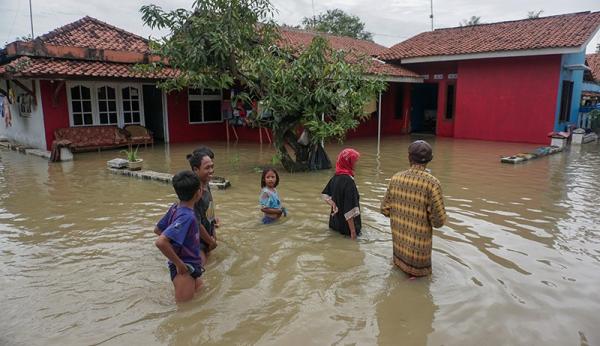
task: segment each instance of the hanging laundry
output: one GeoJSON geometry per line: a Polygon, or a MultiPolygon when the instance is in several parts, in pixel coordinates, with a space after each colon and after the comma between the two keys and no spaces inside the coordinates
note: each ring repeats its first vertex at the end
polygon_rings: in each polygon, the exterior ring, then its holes
{"type": "Polygon", "coordinates": [[[5,97],[4,96],[3,107],[3,114],[5,126],[7,128],[12,126],[12,119],[9,102],[8,103],[9,100],[5,97]]]}
{"type": "Polygon", "coordinates": [[[17,102],[19,105],[19,111],[21,116],[26,117],[30,117],[32,112],[32,108],[34,101],[34,99],[32,95],[26,94],[20,94],[17,98],[17,102]]]}

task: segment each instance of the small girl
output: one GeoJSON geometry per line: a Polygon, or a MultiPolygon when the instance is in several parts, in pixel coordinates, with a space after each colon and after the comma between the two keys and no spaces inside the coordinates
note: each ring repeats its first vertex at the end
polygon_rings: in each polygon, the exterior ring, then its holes
{"type": "Polygon", "coordinates": [[[282,216],[287,216],[286,209],[282,207],[276,188],[279,183],[279,176],[277,172],[274,168],[265,168],[262,173],[261,180],[261,187],[262,189],[259,198],[261,210],[264,214],[262,220],[263,224],[268,224],[274,222],[282,216]]]}

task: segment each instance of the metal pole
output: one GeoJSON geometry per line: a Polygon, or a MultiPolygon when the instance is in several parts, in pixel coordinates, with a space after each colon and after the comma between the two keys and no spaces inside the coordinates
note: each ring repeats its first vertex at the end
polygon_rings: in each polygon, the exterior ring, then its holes
{"type": "Polygon", "coordinates": [[[32,7],[31,0],[29,0],[30,14],[31,33],[31,40],[35,39],[34,38],[33,20],[32,17],[32,7]]]}
{"type": "Polygon", "coordinates": [[[381,130],[381,91],[379,92],[378,105],[378,126],[377,145],[377,154],[379,157],[380,152],[380,148],[381,130]]]}
{"type": "Polygon", "coordinates": [[[433,19],[434,18],[433,11],[433,0],[430,0],[430,14],[431,24],[431,28],[432,32],[434,30],[434,26],[433,19]]]}

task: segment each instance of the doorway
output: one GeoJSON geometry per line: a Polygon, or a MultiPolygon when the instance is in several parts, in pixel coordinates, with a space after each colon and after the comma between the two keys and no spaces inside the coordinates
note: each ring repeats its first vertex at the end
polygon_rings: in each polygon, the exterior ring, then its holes
{"type": "Polygon", "coordinates": [[[164,141],[164,129],[163,112],[162,91],[154,85],[148,84],[143,86],[143,92],[144,114],[145,126],[153,133],[155,141],[164,141]]]}
{"type": "Polygon", "coordinates": [[[436,131],[438,96],[438,83],[425,83],[423,84],[414,84],[411,99],[412,108],[411,113],[411,124],[410,133],[426,133],[435,134],[436,131]]]}

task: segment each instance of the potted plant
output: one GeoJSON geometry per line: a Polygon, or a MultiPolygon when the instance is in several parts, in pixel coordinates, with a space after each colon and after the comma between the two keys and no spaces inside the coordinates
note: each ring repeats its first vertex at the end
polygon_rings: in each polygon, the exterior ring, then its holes
{"type": "Polygon", "coordinates": [[[131,145],[128,150],[122,150],[122,151],[126,156],[128,163],[128,169],[131,170],[141,170],[143,162],[143,159],[139,158],[137,154],[139,148],[139,144],[134,151],[131,145]]]}

